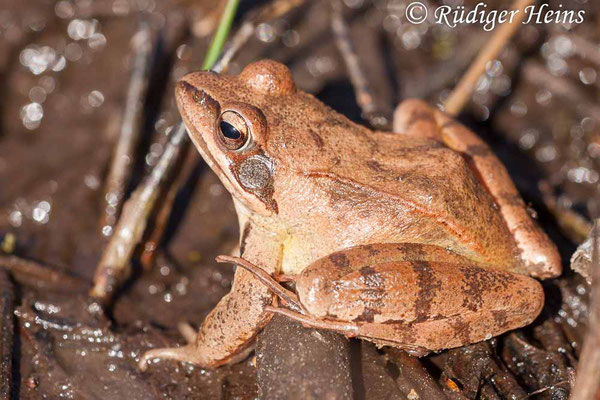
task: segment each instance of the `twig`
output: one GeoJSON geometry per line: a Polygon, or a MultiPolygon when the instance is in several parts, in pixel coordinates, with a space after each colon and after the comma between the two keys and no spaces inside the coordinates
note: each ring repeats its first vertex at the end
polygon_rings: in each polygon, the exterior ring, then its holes
{"type": "Polygon", "coordinates": [[[521,398],[518,400],[522,400],[527,399],[539,394],[546,392],[546,391],[555,389],[556,386],[567,386],[569,385],[569,381],[567,379],[566,381],[562,381],[555,384],[551,386],[547,386],[534,391],[527,394],[527,396],[521,398]]]}
{"type": "Polygon", "coordinates": [[[195,151],[188,149],[183,157],[183,166],[174,171],[174,181],[170,186],[160,205],[160,209],[157,211],[153,226],[144,245],[144,250],[140,257],[141,266],[146,270],[150,270],[154,262],[158,248],[163,237],[164,233],[167,228],[172,209],[177,197],[178,192],[193,172],[197,165],[199,154],[195,151]]]}
{"type": "MultiPolygon", "coordinates": [[[[109,301],[117,288],[130,276],[130,260],[137,245],[141,240],[151,214],[155,206],[160,193],[172,170],[178,163],[190,142],[183,122],[180,122],[171,134],[169,141],[157,164],[151,172],[134,191],[123,207],[123,212],[117,224],[113,236],[108,244],[96,269],[94,280],[94,286],[89,294],[103,302],[109,301]]],[[[209,70],[222,49],[235,14],[239,0],[228,0],[218,28],[207,54],[203,68],[209,70]]]]}
{"type": "Polygon", "coordinates": [[[12,361],[13,357],[14,337],[14,317],[15,295],[13,285],[6,271],[0,269],[0,398],[5,399],[13,398],[15,395],[12,388],[13,384],[13,365],[12,361]]]}
{"type": "Polygon", "coordinates": [[[539,341],[543,348],[548,351],[557,352],[564,355],[569,362],[570,365],[575,368],[577,367],[577,361],[573,353],[571,344],[569,343],[557,322],[549,312],[544,314],[545,319],[542,323],[534,327],[533,331],[535,339],[539,341]]]}
{"type": "Polygon", "coordinates": [[[522,334],[513,332],[506,337],[502,351],[502,358],[505,363],[513,374],[517,375],[524,384],[530,389],[535,390],[546,387],[551,387],[552,393],[549,394],[548,398],[567,398],[569,391],[569,387],[558,386],[561,382],[568,381],[569,377],[569,370],[564,359],[560,354],[543,350],[528,342],[522,334]]]}
{"type": "Polygon", "coordinates": [[[135,52],[131,74],[119,136],[115,148],[106,183],[104,200],[107,204],[107,209],[103,214],[101,225],[102,229],[106,226],[112,227],[120,212],[125,194],[126,186],[130,178],[134,159],[135,149],[142,131],[143,107],[143,101],[148,85],[148,75],[150,68],[152,44],[150,27],[148,21],[141,19],[139,28],[132,40],[131,46],[135,52]],[[107,210],[111,210],[110,215],[107,210]]]}
{"type": "Polygon", "coordinates": [[[594,226],[590,231],[589,236],[576,250],[571,258],[570,263],[572,269],[584,277],[588,283],[592,284],[593,261],[594,251],[597,251],[597,246],[594,250],[595,237],[600,229],[600,220],[596,220],[594,226]]]}
{"type": "MultiPolygon", "coordinates": [[[[362,385],[354,384],[355,390],[355,398],[367,400],[383,399],[390,400],[397,400],[406,399],[409,393],[418,395],[415,389],[409,385],[403,392],[394,378],[394,371],[390,371],[389,364],[384,355],[379,354],[375,345],[366,341],[350,342],[353,348],[360,346],[360,353],[358,354],[360,362],[354,361],[352,364],[355,369],[360,369],[361,381],[362,385]]],[[[354,349],[355,353],[359,349],[354,349]]]]}
{"type": "Polygon", "coordinates": [[[385,113],[378,110],[374,98],[370,84],[360,64],[360,60],[353,46],[350,36],[349,28],[342,14],[342,6],[339,0],[336,0],[331,3],[331,25],[336,45],[346,66],[347,71],[354,90],[357,103],[362,112],[362,117],[372,126],[379,129],[384,129],[390,119],[385,113]]]}
{"type": "Polygon", "coordinates": [[[135,190],[124,205],[123,212],[116,226],[113,236],[107,246],[97,267],[94,279],[94,286],[91,292],[92,296],[104,301],[108,300],[120,284],[130,276],[130,260],[135,248],[141,239],[147,224],[149,216],[153,210],[163,184],[169,176],[172,169],[189,142],[184,124],[181,121],[172,133],[161,157],[152,171],[135,190]]]}
{"type": "Polygon", "coordinates": [[[233,58],[252,36],[258,24],[265,21],[277,18],[285,14],[291,10],[303,4],[306,0],[274,0],[263,7],[256,13],[254,13],[243,22],[241,26],[227,43],[222,54],[215,63],[213,70],[225,72],[230,62],[233,58]]]}
{"type": "Polygon", "coordinates": [[[511,8],[517,12],[513,19],[509,22],[501,25],[481,51],[469,68],[458,84],[444,103],[444,109],[450,115],[455,116],[459,114],[469,99],[478,81],[485,70],[487,63],[497,57],[517,30],[526,14],[524,9],[535,2],[535,0],[515,0],[511,8]]]}
{"type": "Polygon", "coordinates": [[[441,389],[424,367],[418,359],[401,350],[393,348],[389,348],[385,350],[390,361],[397,366],[399,372],[396,381],[400,389],[407,394],[411,392],[416,393],[420,399],[445,399],[446,397],[441,389]]]}
{"type": "Polygon", "coordinates": [[[450,350],[443,368],[443,378],[449,379],[453,382],[461,384],[452,390],[447,387],[447,393],[460,393],[467,398],[472,398],[476,396],[481,386],[484,382],[488,382],[491,386],[487,390],[497,397],[496,391],[503,398],[516,398],[523,397],[527,394],[519,385],[512,375],[501,369],[497,362],[494,358],[492,348],[488,342],[483,342],[472,345],[450,350]]]}
{"type": "Polygon", "coordinates": [[[562,205],[556,198],[552,192],[552,187],[547,181],[540,181],[538,187],[542,195],[542,199],[545,205],[555,218],[556,218],[557,222],[565,235],[576,243],[580,243],[584,241],[591,229],[592,225],[589,220],[573,210],[562,205]]]}
{"type": "Polygon", "coordinates": [[[584,341],[581,357],[579,363],[579,367],[573,392],[572,400],[578,400],[597,399],[600,394],[600,284],[600,220],[596,220],[596,223],[591,235],[593,239],[592,264],[591,262],[592,289],[590,299],[590,310],[588,328],[584,341]]]}
{"type": "Polygon", "coordinates": [[[33,261],[24,259],[17,256],[10,256],[0,255],[0,267],[8,270],[16,281],[21,284],[32,287],[56,290],[78,292],[84,291],[89,287],[89,283],[81,278],[58,271],[47,266],[33,261]]]}
{"type": "Polygon", "coordinates": [[[593,118],[597,121],[600,121],[600,108],[594,99],[590,97],[576,85],[564,78],[558,77],[552,74],[542,65],[535,61],[527,61],[524,65],[522,69],[523,78],[534,85],[549,90],[554,95],[560,97],[570,104],[576,105],[575,110],[580,115],[593,118]]]}
{"type": "Polygon", "coordinates": [[[451,57],[446,60],[430,66],[424,65],[422,70],[416,71],[408,80],[402,81],[401,94],[401,98],[427,98],[449,86],[455,81],[456,77],[469,66],[470,62],[477,54],[488,37],[480,34],[471,36],[468,41],[457,48],[451,57]]]}

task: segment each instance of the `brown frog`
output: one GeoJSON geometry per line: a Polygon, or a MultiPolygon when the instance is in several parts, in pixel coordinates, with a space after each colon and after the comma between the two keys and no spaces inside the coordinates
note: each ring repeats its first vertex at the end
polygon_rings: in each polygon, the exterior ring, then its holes
{"type": "Polygon", "coordinates": [[[477,342],[530,323],[539,313],[545,300],[541,286],[534,278],[547,278],[561,274],[560,258],[554,245],[533,221],[504,167],[479,137],[443,113],[418,100],[405,100],[394,112],[394,133],[373,131],[352,122],[308,94],[296,89],[288,67],[268,59],[248,65],[239,76],[225,76],[210,72],[195,72],[181,79],[176,90],[177,103],[193,143],[233,197],[240,224],[240,258],[221,257],[239,264],[231,290],[206,318],[194,340],[184,347],[150,350],[139,363],[143,369],[152,358],[166,358],[190,362],[203,367],[214,367],[238,360],[249,352],[255,336],[277,311],[310,326],[327,329],[420,354],[477,342]],[[295,293],[283,288],[274,278],[280,275],[295,280],[295,293]]]}

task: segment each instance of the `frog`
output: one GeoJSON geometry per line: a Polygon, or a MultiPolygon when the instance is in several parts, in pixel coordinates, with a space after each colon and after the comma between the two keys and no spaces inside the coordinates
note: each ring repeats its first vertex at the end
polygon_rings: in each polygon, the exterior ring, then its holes
{"type": "Polygon", "coordinates": [[[232,197],[240,228],[239,256],[220,256],[217,261],[237,264],[231,289],[210,312],[195,335],[187,335],[188,345],[149,350],[138,361],[141,369],[162,358],[213,368],[245,359],[252,350],[255,337],[277,312],[308,326],[333,331],[384,346],[391,346],[419,355],[479,342],[531,323],[544,306],[544,292],[539,281],[561,274],[561,260],[556,247],[535,221],[504,166],[482,139],[438,108],[418,99],[403,100],[394,111],[392,131],[372,130],[351,120],[296,87],[289,67],[270,59],[249,63],[239,74],[221,74],[209,71],[193,72],[183,77],[175,87],[176,102],[192,143],[232,197]]]}

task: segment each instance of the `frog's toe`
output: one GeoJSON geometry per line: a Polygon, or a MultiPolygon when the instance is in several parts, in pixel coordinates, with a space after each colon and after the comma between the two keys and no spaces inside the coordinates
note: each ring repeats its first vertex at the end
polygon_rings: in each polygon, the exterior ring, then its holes
{"type": "Polygon", "coordinates": [[[175,360],[181,362],[188,362],[194,364],[198,363],[197,353],[195,347],[191,345],[174,348],[163,348],[155,349],[145,352],[139,360],[138,365],[141,371],[146,371],[149,365],[154,361],[158,359],[166,359],[175,360]]]}
{"type": "Polygon", "coordinates": [[[196,331],[189,323],[185,322],[180,322],[177,326],[178,330],[181,335],[186,341],[188,344],[192,344],[196,342],[197,337],[197,333],[196,331]]]}

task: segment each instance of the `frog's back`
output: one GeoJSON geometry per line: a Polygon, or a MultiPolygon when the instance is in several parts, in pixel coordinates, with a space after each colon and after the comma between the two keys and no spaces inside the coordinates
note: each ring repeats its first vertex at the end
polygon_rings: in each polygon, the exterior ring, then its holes
{"type": "Polygon", "coordinates": [[[364,230],[373,233],[371,240],[377,241],[377,230],[385,230],[384,236],[390,239],[390,230],[397,230],[395,240],[429,243],[444,246],[475,261],[487,264],[492,261],[504,269],[512,269],[516,262],[516,246],[492,197],[470,167],[464,157],[438,141],[387,132],[373,132],[348,120],[343,116],[330,110],[322,111],[322,104],[308,95],[300,93],[303,98],[298,104],[307,109],[284,121],[296,120],[295,126],[272,133],[269,143],[283,149],[286,166],[304,176],[311,176],[318,189],[330,197],[331,203],[344,202],[352,207],[340,207],[340,221],[363,218],[364,223],[378,225],[364,230]]]}

